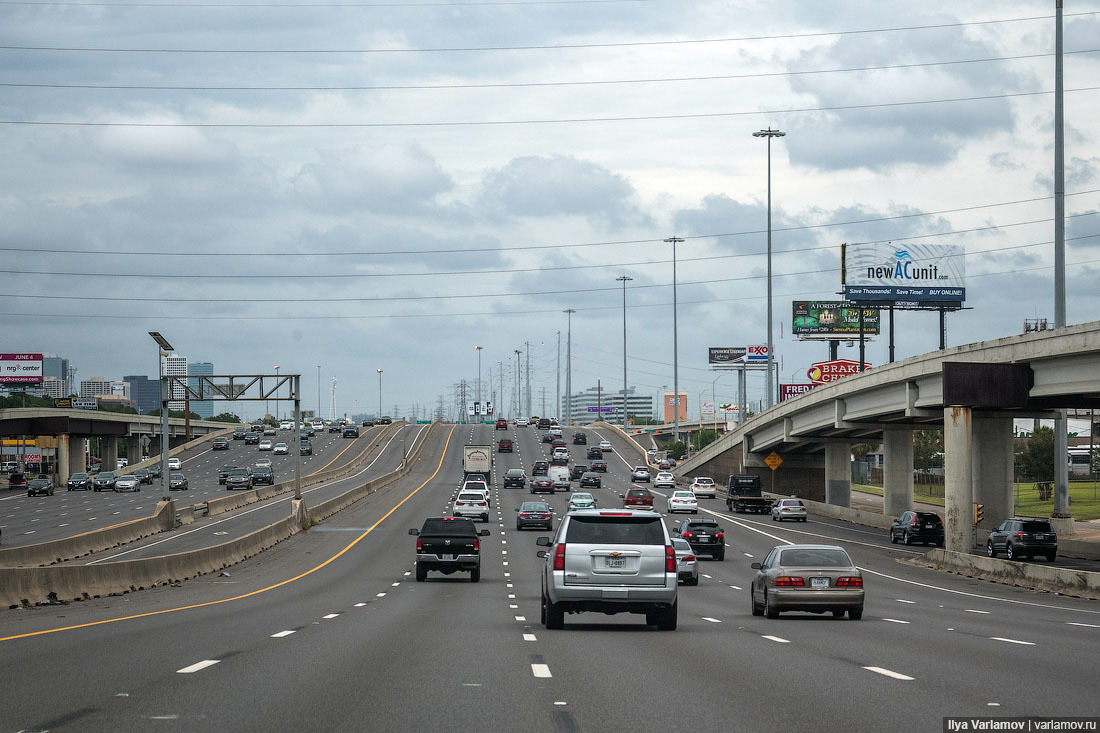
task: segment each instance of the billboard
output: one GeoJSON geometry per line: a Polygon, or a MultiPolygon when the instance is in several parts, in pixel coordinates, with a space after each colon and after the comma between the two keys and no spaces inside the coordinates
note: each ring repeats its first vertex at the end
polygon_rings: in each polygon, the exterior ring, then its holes
{"type": "Polygon", "coordinates": [[[960,303],[965,301],[965,280],[964,247],[956,245],[924,244],[898,245],[888,242],[842,245],[842,281],[844,297],[853,302],[884,302],[903,301],[929,303],[960,303]]]}
{"type": "Polygon", "coordinates": [[[670,389],[663,394],[663,419],[666,424],[675,422],[677,414],[679,414],[679,420],[683,422],[687,422],[687,394],[682,392],[678,401],[670,389]]]}
{"type": "MultiPolygon", "coordinates": [[[[815,385],[826,384],[860,372],[860,365],[858,361],[843,359],[818,362],[813,363],[807,371],[807,375],[815,385]]],[[[870,363],[864,362],[864,369],[872,368],[870,363]]]]}
{"type": "Polygon", "coordinates": [[[769,350],[767,345],[751,345],[746,347],[747,353],[747,361],[752,362],[766,362],[769,354],[769,350]]]}
{"type": "Polygon", "coordinates": [[[700,411],[702,415],[713,415],[715,412],[715,406],[714,402],[710,401],[702,401],[700,411]]]}
{"type": "Polygon", "coordinates": [[[17,384],[41,384],[43,380],[43,358],[41,353],[1,353],[0,358],[0,383],[17,384]]]}
{"type": "Polygon", "coordinates": [[[708,347],[708,364],[723,364],[741,360],[746,354],[746,347],[741,346],[739,347],[708,347]]]}
{"type": "MultiPolygon", "coordinates": [[[[820,338],[848,338],[859,335],[860,329],[859,318],[861,308],[849,302],[839,301],[792,301],[792,334],[798,336],[812,336],[820,338]]],[[[863,307],[863,322],[865,335],[876,335],[880,333],[880,317],[878,309],[863,307]]]]}
{"type": "Polygon", "coordinates": [[[790,399],[810,391],[818,385],[814,383],[801,383],[797,384],[779,384],[780,391],[779,396],[780,402],[790,399]]]}

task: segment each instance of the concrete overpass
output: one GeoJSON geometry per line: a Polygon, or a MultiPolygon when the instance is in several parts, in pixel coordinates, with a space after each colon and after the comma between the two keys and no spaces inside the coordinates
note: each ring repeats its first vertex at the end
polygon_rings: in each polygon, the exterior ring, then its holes
{"type": "MultiPolygon", "coordinates": [[[[57,471],[61,480],[66,480],[73,470],[83,470],[82,459],[76,458],[86,452],[88,438],[101,438],[103,457],[117,455],[117,440],[127,440],[127,456],[132,463],[140,456],[140,438],[147,435],[152,441],[150,449],[153,453],[159,452],[162,417],[76,409],[40,408],[13,408],[0,411],[0,438],[24,435],[57,437],[57,471]]],[[[223,430],[229,425],[219,422],[190,420],[190,431],[192,438],[223,430]]],[[[169,445],[186,441],[186,421],[182,418],[169,418],[169,445]]]]}
{"type": "MultiPolygon", "coordinates": [[[[881,442],[884,448],[884,513],[894,516],[913,507],[913,429],[945,429],[945,461],[947,549],[968,553],[974,546],[973,502],[985,504],[981,529],[990,529],[1013,514],[1013,418],[1054,418],[1056,408],[1100,408],[1100,321],[1070,327],[959,346],[884,365],[815,389],[760,413],[678,466],[678,475],[711,475],[722,481],[727,474],[754,473],[763,476],[765,488],[784,494],[796,489],[809,499],[850,507],[850,464],[852,443],[881,442]],[[774,452],[783,462],[774,472],[764,461],[774,452]]],[[[1057,522],[1060,535],[1073,533],[1071,519],[1057,522]]]]}

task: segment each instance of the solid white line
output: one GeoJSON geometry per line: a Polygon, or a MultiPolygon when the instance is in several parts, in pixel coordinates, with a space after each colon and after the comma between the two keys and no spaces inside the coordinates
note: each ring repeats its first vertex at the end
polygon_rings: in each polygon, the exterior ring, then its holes
{"type": "Polygon", "coordinates": [[[337,613],[331,613],[333,614],[329,614],[322,617],[324,619],[330,619],[338,617],[341,614],[337,613]]]}
{"type": "Polygon", "coordinates": [[[910,622],[891,618],[882,618],[883,621],[895,623],[900,624],[910,624],[910,622]]]}
{"type": "Polygon", "coordinates": [[[290,635],[297,632],[294,630],[285,630],[271,635],[271,638],[282,638],[290,635]]]}
{"type": "Polygon", "coordinates": [[[993,640],[1021,645],[1028,645],[1033,646],[1037,644],[1031,642],[1023,641],[1000,637],[990,637],[991,640],[993,640]]]}
{"type": "Polygon", "coordinates": [[[1083,623],[1073,622],[1067,622],[1068,625],[1072,625],[1076,626],[1092,628],[1100,628],[1100,625],[1083,623]]]}
{"type": "Polygon", "coordinates": [[[790,643],[789,640],[784,639],[779,637],[768,635],[762,635],[762,638],[770,640],[779,643],[790,643]]]}
{"type": "Polygon", "coordinates": [[[864,669],[895,679],[907,681],[913,680],[915,678],[879,667],[865,666],[864,669]]]}
{"type": "Polygon", "coordinates": [[[537,678],[548,678],[552,677],[547,664],[531,664],[532,673],[537,678]]]}
{"type": "Polygon", "coordinates": [[[204,660],[187,667],[177,670],[177,673],[184,674],[188,674],[193,673],[214,665],[220,662],[220,660],[204,660]]]}
{"type": "Polygon", "coordinates": [[[702,617],[702,620],[707,621],[713,623],[720,623],[722,622],[718,619],[713,618],[709,617],[702,617]]]}
{"type": "Polygon", "coordinates": [[[982,610],[966,609],[965,608],[965,612],[979,614],[984,614],[988,615],[992,612],[982,610]]]}
{"type": "Polygon", "coordinates": [[[536,635],[532,634],[528,634],[526,633],[521,636],[523,636],[523,640],[529,642],[533,642],[537,641],[536,635]]]}

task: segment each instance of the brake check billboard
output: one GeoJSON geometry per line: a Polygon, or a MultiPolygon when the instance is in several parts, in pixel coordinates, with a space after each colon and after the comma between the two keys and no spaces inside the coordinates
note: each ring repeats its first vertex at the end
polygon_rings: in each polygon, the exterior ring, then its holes
{"type": "Polygon", "coordinates": [[[853,302],[890,301],[957,303],[965,302],[965,267],[963,246],[954,245],[924,244],[897,244],[883,242],[846,245],[842,245],[842,283],[845,298],[853,302]]]}
{"type": "Polygon", "coordinates": [[[17,354],[5,353],[0,355],[0,383],[19,384],[40,384],[43,380],[43,374],[42,370],[43,362],[42,354],[17,354]]]}

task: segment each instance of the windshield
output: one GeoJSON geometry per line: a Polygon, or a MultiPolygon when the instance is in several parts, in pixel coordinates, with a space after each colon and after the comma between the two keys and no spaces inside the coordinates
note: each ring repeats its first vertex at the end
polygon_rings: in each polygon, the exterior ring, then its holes
{"type": "Polygon", "coordinates": [[[783,567],[851,567],[852,563],[846,552],[839,548],[795,548],[782,551],[779,565],[783,567]]]}
{"type": "Polygon", "coordinates": [[[570,543],[599,544],[658,544],[663,545],[665,541],[660,516],[644,517],[583,517],[572,515],[572,520],[569,524],[566,541],[570,543]]]}
{"type": "Polygon", "coordinates": [[[87,479],[90,475],[86,473],[75,473],[70,477],[75,480],[80,480],[87,479]]]}

